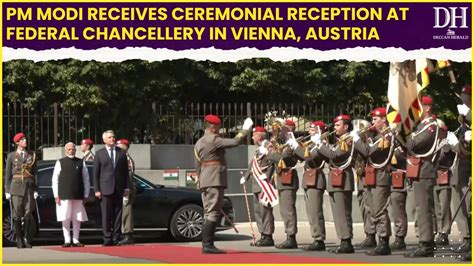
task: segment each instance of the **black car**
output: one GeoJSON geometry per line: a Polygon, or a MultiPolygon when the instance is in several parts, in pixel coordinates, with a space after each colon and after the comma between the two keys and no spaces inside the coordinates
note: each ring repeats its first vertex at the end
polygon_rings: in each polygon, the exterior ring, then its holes
{"type": "MultiPolygon", "coordinates": [[[[177,241],[194,241],[201,238],[204,219],[202,201],[200,192],[194,189],[166,187],[161,185],[155,185],[134,173],[133,179],[136,190],[136,198],[133,204],[134,214],[134,232],[139,235],[145,233],[149,236],[151,232],[166,231],[177,241]]],[[[41,161],[38,165],[38,193],[37,204],[39,211],[34,214],[37,226],[35,239],[47,239],[62,238],[62,230],[61,223],[56,221],[56,213],[55,202],[52,189],[52,177],[55,161],[41,161]]],[[[91,190],[86,205],[86,209],[89,220],[81,224],[81,237],[85,236],[100,239],[102,235],[101,224],[101,215],[99,202],[94,196],[92,180],[92,165],[88,165],[91,183],[91,190]]],[[[4,246],[13,245],[15,237],[11,224],[10,205],[8,200],[3,197],[3,240],[4,246]]],[[[233,208],[230,199],[225,196],[223,210],[229,219],[233,221],[233,208]]],[[[231,228],[231,224],[223,216],[217,230],[225,230],[231,228]]]]}

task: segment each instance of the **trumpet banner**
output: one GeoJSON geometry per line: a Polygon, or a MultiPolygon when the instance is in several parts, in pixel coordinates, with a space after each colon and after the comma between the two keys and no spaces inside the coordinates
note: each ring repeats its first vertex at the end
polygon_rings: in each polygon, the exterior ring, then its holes
{"type": "Polygon", "coordinates": [[[435,69],[433,60],[425,59],[418,60],[409,60],[402,62],[391,63],[390,67],[388,87],[387,98],[388,96],[387,119],[391,127],[396,127],[400,132],[399,136],[401,137],[403,142],[412,131],[415,126],[420,119],[422,112],[421,103],[419,99],[419,93],[429,85],[429,73],[435,69]]]}

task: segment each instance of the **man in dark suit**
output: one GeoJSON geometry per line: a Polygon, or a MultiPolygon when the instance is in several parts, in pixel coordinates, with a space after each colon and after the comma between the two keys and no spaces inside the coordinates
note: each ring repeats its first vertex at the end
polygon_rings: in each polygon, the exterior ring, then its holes
{"type": "Polygon", "coordinates": [[[129,175],[126,151],[115,146],[115,139],[113,130],[108,130],[103,133],[103,140],[105,147],[96,152],[94,160],[94,170],[93,174],[95,195],[100,201],[102,217],[102,227],[104,238],[103,246],[111,246],[117,243],[121,239],[122,207],[122,198],[128,196],[130,191],[128,184],[129,175]]]}

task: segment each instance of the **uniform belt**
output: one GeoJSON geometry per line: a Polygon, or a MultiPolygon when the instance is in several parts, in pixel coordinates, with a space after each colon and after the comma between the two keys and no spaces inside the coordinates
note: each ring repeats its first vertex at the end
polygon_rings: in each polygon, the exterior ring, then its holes
{"type": "Polygon", "coordinates": [[[221,165],[221,161],[215,160],[211,160],[207,161],[202,161],[201,164],[203,166],[217,165],[221,165]]]}

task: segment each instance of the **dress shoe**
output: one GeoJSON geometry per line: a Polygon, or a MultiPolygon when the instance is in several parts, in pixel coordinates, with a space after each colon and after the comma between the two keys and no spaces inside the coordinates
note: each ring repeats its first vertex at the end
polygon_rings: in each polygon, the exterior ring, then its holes
{"type": "Polygon", "coordinates": [[[471,250],[466,253],[464,253],[456,257],[456,260],[461,261],[472,261],[472,259],[471,250]]]}
{"type": "Polygon", "coordinates": [[[314,241],[314,242],[307,246],[303,246],[301,249],[305,251],[324,251],[325,249],[325,245],[324,241],[314,241]]]}
{"type": "Polygon", "coordinates": [[[410,258],[429,257],[433,257],[434,255],[434,242],[432,243],[426,242],[422,242],[418,245],[419,246],[410,252],[404,254],[404,256],[410,258]]]}
{"type": "Polygon", "coordinates": [[[293,249],[298,248],[297,242],[295,236],[293,235],[289,235],[285,241],[279,244],[275,245],[276,248],[281,249],[293,249]]]}
{"type": "Polygon", "coordinates": [[[404,241],[404,237],[398,236],[396,236],[396,238],[394,242],[390,245],[390,248],[393,250],[405,250],[406,248],[406,243],[404,241]]]}
{"type": "Polygon", "coordinates": [[[22,240],[22,239],[17,237],[16,242],[17,248],[21,249],[26,247],[24,245],[24,244],[22,240]]]}
{"type": "Polygon", "coordinates": [[[445,246],[449,245],[449,241],[448,236],[447,234],[440,233],[438,236],[438,237],[435,241],[436,246],[445,246]]]}
{"type": "Polygon", "coordinates": [[[84,244],[83,244],[79,242],[75,243],[74,244],[73,242],[72,247],[84,247],[84,244]]]}
{"type": "Polygon", "coordinates": [[[464,238],[462,244],[455,248],[452,248],[452,251],[456,253],[466,253],[471,250],[471,239],[469,238],[464,238]]]}
{"type": "Polygon", "coordinates": [[[378,256],[391,255],[391,250],[389,246],[389,237],[380,237],[379,240],[377,247],[366,252],[366,255],[373,256],[378,256]]]}
{"type": "Polygon", "coordinates": [[[130,245],[134,244],[134,240],[131,235],[129,235],[127,234],[124,238],[117,243],[118,246],[129,245],[130,245]]]}
{"type": "Polygon", "coordinates": [[[31,245],[29,240],[25,238],[23,240],[24,247],[27,248],[32,248],[32,245],[31,245]]]}
{"type": "Polygon", "coordinates": [[[62,246],[63,248],[67,248],[71,247],[71,244],[69,243],[63,243],[62,246]]]}
{"type": "Polygon", "coordinates": [[[341,243],[337,248],[329,250],[328,251],[332,253],[341,254],[345,254],[354,253],[354,248],[351,243],[351,239],[344,239],[340,241],[342,242],[341,243]]]}
{"type": "Polygon", "coordinates": [[[203,244],[202,249],[202,253],[205,254],[222,254],[227,253],[223,250],[221,250],[217,248],[212,244],[211,244],[205,243],[207,244],[203,244]]]}
{"type": "Polygon", "coordinates": [[[271,235],[266,235],[262,234],[261,238],[254,243],[253,242],[250,244],[251,246],[262,247],[275,246],[274,241],[271,235]]]}
{"type": "Polygon", "coordinates": [[[355,245],[356,248],[360,248],[364,249],[365,248],[370,248],[375,247],[377,246],[376,237],[375,239],[375,234],[367,234],[365,239],[360,243],[356,244],[355,245]]]}

